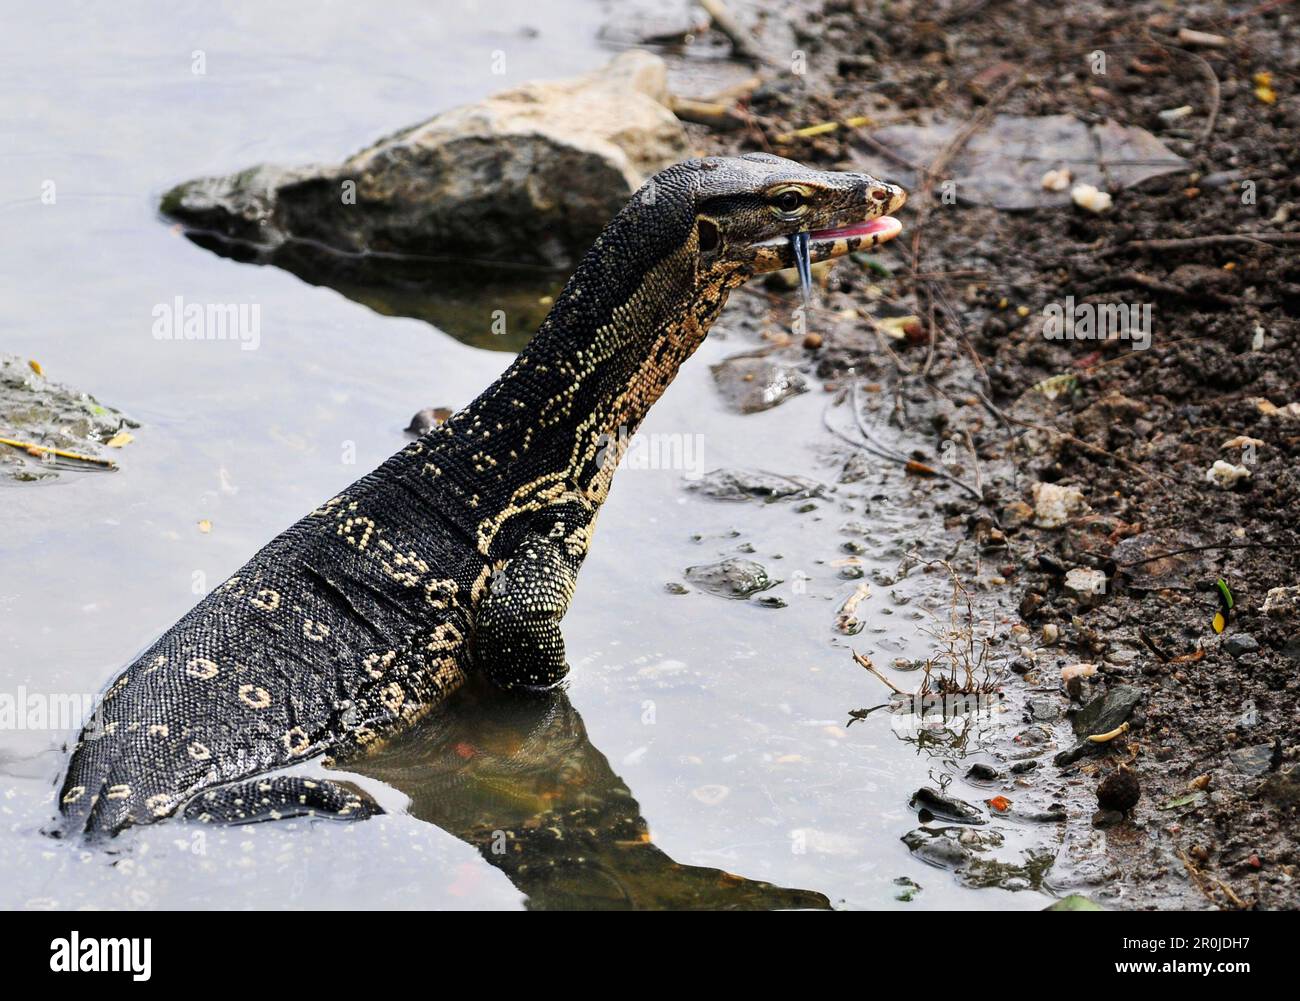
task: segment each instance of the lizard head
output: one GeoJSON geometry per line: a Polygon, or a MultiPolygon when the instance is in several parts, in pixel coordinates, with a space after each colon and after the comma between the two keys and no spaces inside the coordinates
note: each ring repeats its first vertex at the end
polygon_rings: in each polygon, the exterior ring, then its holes
{"type": "Polygon", "coordinates": [[[891,214],[903,206],[908,196],[902,188],[861,173],[818,171],[776,156],[754,153],[736,157],[707,158],[696,162],[698,171],[695,192],[694,244],[703,270],[729,274],[729,286],[753,275],[796,266],[797,242],[805,238],[809,265],[861,250],[870,250],[897,236],[903,227],[891,214]]]}

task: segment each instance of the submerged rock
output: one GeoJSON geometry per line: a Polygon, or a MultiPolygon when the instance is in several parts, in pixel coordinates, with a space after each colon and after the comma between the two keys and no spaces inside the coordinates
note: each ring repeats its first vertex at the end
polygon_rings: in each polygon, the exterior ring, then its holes
{"type": "Polygon", "coordinates": [[[727,598],[742,599],[775,586],[779,581],[770,578],[765,568],[760,564],[751,560],[732,558],[717,563],[687,567],[684,574],[687,579],[706,592],[727,598]]]}
{"type": "Polygon", "coordinates": [[[648,176],[687,155],[685,131],[667,106],[666,69],[658,56],[629,50],[595,73],[567,80],[527,83],[474,104],[456,108],[386,137],[337,165],[288,168],[263,164],[231,175],[187,181],[164,195],[162,211],[188,227],[247,245],[236,256],[283,265],[300,274],[316,266],[334,276],[341,271],[384,281],[396,257],[472,258],[569,268],[648,176]]]}
{"type": "Polygon", "coordinates": [[[799,477],[771,473],[763,471],[715,469],[694,480],[687,480],[687,488],[719,500],[739,500],[758,498],[767,501],[808,498],[822,495],[826,487],[817,482],[799,477]]]}
{"type": "Polygon", "coordinates": [[[712,366],[711,372],[722,397],[730,408],[742,414],[759,412],[776,406],[791,397],[807,391],[807,381],[797,370],[764,357],[752,355],[736,355],[712,366]]]}
{"type": "MultiPolygon", "coordinates": [[[[106,464],[118,445],[131,439],[121,433],[127,428],[138,428],[139,424],[118,411],[103,405],[90,395],[47,379],[40,364],[11,355],[0,355],[0,437],[89,457],[106,464]]],[[[92,470],[96,465],[40,451],[33,452],[8,445],[0,445],[0,477],[26,482],[54,479],[62,472],[73,469],[92,470]]]]}
{"type": "Polygon", "coordinates": [[[982,811],[973,805],[929,787],[921,787],[913,796],[910,801],[911,808],[927,811],[938,819],[980,825],[988,823],[982,811]]]}

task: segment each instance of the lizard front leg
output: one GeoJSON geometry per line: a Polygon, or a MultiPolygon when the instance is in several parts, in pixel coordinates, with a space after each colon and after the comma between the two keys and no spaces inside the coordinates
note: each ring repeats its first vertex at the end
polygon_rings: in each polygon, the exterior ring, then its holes
{"type": "Polygon", "coordinates": [[[563,679],[568,670],[559,622],[566,611],[574,591],[580,559],[572,555],[563,540],[529,532],[493,577],[478,610],[474,647],[476,661],[493,682],[505,688],[529,687],[548,688],[563,679]]]}

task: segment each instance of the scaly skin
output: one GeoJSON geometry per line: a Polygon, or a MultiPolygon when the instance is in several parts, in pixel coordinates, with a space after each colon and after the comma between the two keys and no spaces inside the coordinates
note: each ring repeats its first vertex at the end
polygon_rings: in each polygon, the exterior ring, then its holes
{"type": "MultiPolygon", "coordinates": [[[[502,376],[474,402],[284,532],[196,606],[115,680],[75,747],[59,799],[66,829],[108,834],[184,810],[186,817],[237,822],[300,813],[363,817],[377,808],[333,783],[256,777],[321,753],[343,758],[414,722],[478,671],[503,687],[547,687],[567,671],[559,626],[625,442],[705,335],[733,289],[759,272],[792,265],[788,236],[881,218],[906,200],[902,190],[864,175],[817,172],[774,156],[690,160],[657,174],[607,227],[572,277],[536,336],[502,376]]],[[[891,219],[874,234],[812,236],[813,262],[888,240],[898,231],[891,219]]]]}

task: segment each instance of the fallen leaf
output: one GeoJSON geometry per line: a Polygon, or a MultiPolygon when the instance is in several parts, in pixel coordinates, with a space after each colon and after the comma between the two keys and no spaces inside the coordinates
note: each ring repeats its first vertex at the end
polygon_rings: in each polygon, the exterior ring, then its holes
{"type": "Polygon", "coordinates": [[[32,371],[39,376],[43,376],[43,369],[39,362],[33,359],[29,359],[28,364],[32,371]]]}
{"type": "Polygon", "coordinates": [[[999,812],[1005,812],[1010,808],[1011,802],[1005,797],[1000,795],[992,798],[986,801],[990,807],[999,812]]]}
{"type": "Polygon", "coordinates": [[[1171,810],[1186,806],[1194,806],[1199,804],[1205,797],[1205,793],[1199,790],[1186,795],[1172,799],[1162,804],[1159,808],[1162,810],[1171,810]]]}
{"type": "Polygon", "coordinates": [[[212,523],[206,519],[198,521],[197,526],[200,532],[204,534],[210,533],[212,528],[212,523]]]}
{"type": "Polygon", "coordinates": [[[120,431],[104,443],[107,447],[120,448],[132,442],[134,438],[130,432],[124,431],[120,431]]]}

